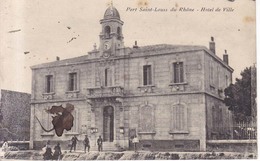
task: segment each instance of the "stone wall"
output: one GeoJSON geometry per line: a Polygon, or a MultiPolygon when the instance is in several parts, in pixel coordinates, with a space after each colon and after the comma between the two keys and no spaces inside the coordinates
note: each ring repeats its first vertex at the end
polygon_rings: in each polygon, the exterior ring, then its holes
{"type": "Polygon", "coordinates": [[[206,112],[207,118],[206,122],[207,130],[207,139],[231,139],[233,135],[233,122],[232,113],[229,111],[227,106],[225,106],[224,102],[221,100],[209,95],[206,95],[206,112]]]}
{"type": "Polygon", "coordinates": [[[168,96],[144,97],[137,97],[129,98],[127,103],[129,106],[129,131],[135,130],[140,140],[177,140],[181,139],[185,140],[194,139],[201,140],[202,150],[206,148],[202,146],[205,144],[206,131],[205,126],[206,128],[205,122],[206,118],[205,113],[205,108],[204,103],[203,94],[188,94],[186,95],[172,95],[168,96]],[[179,104],[184,106],[187,110],[187,129],[184,131],[174,131],[172,125],[173,119],[172,121],[173,116],[172,107],[179,104]],[[140,120],[143,116],[140,115],[140,113],[146,105],[154,108],[154,115],[152,119],[151,116],[149,121],[143,124],[149,124],[150,122],[154,122],[154,129],[144,134],[141,127],[140,129],[140,120]]]}
{"type": "Polygon", "coordinates": [[[207,151],[224,152],[222,151],[229,152],[240,152],[245,154],[252,153],[257,154],[257,143],[218,143],[220,144],[212,143],[207,143],[207,151]]]}
{"type": "MultiPolygon", "coordinates": [[[[186,140],[182,140],[178,139],[180,140],[141,140],[137,145],[137,150],[152,151],[172,151],[170,152],[177,151],[190,151],[188,152],[195,151],[200,151],[200,141],[198,140],[190,140],[184,139],[186,140]]],[[[131,143],[129,148],[131,149],[129,150],[134,150],[134,146],[133,143],[131,143]]]]}
{"type": "MultiPolygon", "coordinates": [[[[212,122],[212,117],[210,109],[212,103],[222,107],[221,100],[224,92],[219,89],[224,87],[223,82],[219,81],[226,77],[219,77],[218,82],[211,83],[210,67],[213,66],[218,73],[231,74],[228,70],[203,50],[193,50],[181,52],[177,52],[161,53],[161,51],[154,50],[146,53],[142,52],[127,55],[120,50],[120,56],[113,59],[95,59],[77,64],[66,64],[56,67],[50,67],[35,69],[33,71],[33,94],[32,115],[43,117],[44,108],[54,105],[64,104],[67,102],[74,104],[78,112],[77,117],[78,121],[76,133],[67,134],[59,138],[52,134],[42,134],[42,131],[37,122],[32,118],[31,132],[35,134],[31,137],[31,141],[42,141],[50,139],[55,140],[69,140],[73,134],[77,134],[80,138],[84,138],[84,134],[89,134],[91,139],[95,141],[98,135],[103,135],[103,108],[106,106],[111,106],[115,109],[114,126],[114,139],[121,145],[125,145],[125,141],[129,141],[131,131],[135,131],[142,140],[189,140],[194,139],[200,141],[200,150],[206,150],[206,130],[211,133],[213,127],[210,123],[206,125],[206,121],[212,122]],[[94,92],[110,88],[111,87],[104,87],[104,70],[110,67],[112,74],[112,82],[111,86],[121,86],[123,90],[123,97],[118,97],[100,96],[100,98],[90,98],[89,89],[92,88],[94,92]],[[173,130],[175,122],[173,114],[176,106],[184,106],[185,115],[186,119],[179,123],[186,127],[178,132],[173,130]],[[184,82],[178,83],[173,83],[173,62],[183,62],[184,76],[184,82]],[[143,65],[152,65],[152,84],[148,86],[143,86],[143,65]],[[68,91],[68,76],[70,72],[77,72],[77,89],[74,91],[68,91]],[[46,75],[54,75],[54,92],[46,94],[45,89],[46,84],[45,79],[46,75]],[[97,133],[90,133],[90,128],[97,128],[97,133]],[[146,113],[142,113],[144,109],[149,109],[151,106],[151,111],[146,113]],[[217,99],[210,99],[207,94],[211,94],[217,99]],[[95,102],[92,106],[88,103],[89,99],[95,102]],[[139,122],[147,122],[152,124],[143,125],[139,122]],[[117,102],[117,98],[122,99],[120,103],[117,102]],[[125,131],[120,133],[120,128],[125,131]],[[140,116],[140,112],[144,117],[140,116]]],[[[223,113],[223,118],[227,115],[223,113]]],[[[178,50],[183,50],[179,47],[178,50]]],[[[130,52],[129,49],[125,52],[130,52]]]]}
{"type": "Polygon", "coordinates": [[[30,94],[12,91],[5,90],[1,90],[0,93],[0,111],[3,115],[3,119],[1,123],[3,127],[7,128],[9,132],[7,132],[7,130],[0,129],[0,140],[5,140],[3,139],[12,140],[29,140],[30,132],[30,99],[31,95],[30,94]]]}

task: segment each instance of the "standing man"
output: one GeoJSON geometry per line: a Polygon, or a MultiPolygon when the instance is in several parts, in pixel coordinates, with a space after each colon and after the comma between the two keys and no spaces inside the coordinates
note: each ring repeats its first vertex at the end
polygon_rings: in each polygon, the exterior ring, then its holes
{"type": "Polygon", "coordinates": [[[103,141],[100,135],[99,138],[97,140],[98,147],[98,151],[102,151],[102,145],[103,141]]]}
{"type": "Polygon", "coordinates": [[[76,149],[76,145],[78,140],[79,141],[77,137],[76,136],[75,134],[74,137],[72,137],[71,141],[72,143],[70,151],[71,152],[74,147],[74,152],[76,149]]]}
{"type": "Polygon", "coordinates": [[[60,143],[57,143],[57,144],[54,148],[53,160],[59,160],[62,153],[61,150],[60,143]]]}
{"type": "Polygon", "coordinates": [[[134,143],[134,151],[137,152],[137,145],[139,142],[139,140],[137,136],[135,134],[135,137],[134,137],[132,142],[134,143]]]}
{"type": "Polygon", "coordinates": [[[88,146],[88,153],[90,149],[90,144],[89,140],[88,135],[85,135],[84,144],[84,150],[86,154],[86,149],[88,146]]]}

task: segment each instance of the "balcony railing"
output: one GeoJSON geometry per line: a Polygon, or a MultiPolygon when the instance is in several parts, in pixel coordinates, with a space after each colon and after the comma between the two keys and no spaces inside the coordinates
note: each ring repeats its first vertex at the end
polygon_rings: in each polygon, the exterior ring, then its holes
{"type": "Polygon", "coordinates": [[[124,95],[124,91],[123,87],[119,86],[113,86],[109,87],[99,87],[87,88],[87,97],[90,98],[99,98],[116,97],[122,97],[124,95]]]}

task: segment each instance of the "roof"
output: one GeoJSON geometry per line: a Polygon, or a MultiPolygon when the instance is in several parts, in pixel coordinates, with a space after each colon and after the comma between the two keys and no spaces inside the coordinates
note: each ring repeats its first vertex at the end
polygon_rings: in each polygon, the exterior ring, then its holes
{"type": "Polygon", "coordinates": [[[160,44],[156,45],[142,46],[137,48],[133,48],[133,55],[134,53],[138,53],[138,55],[140,55],[139,53],[145,53],[142,55],[148,56],[153,55],[157,55],[169,53],[190,52],[193,51],[204,51],[219,62],[224,66],[228,68],[231,71],[233,71],[233,67],[232,69],[228,64],[224,63],[222,59],[220,58],[206,47],[204,46],[183,45],[177,45],[163,44],[160,44]],[[159,53],[153,53],[157,51],[162,51],[159,53]]]}
{"type": "MultiPolygon", "coordinates": [[[[204,46],[181,45],[180,45],[161,44],[155,45],[142,46],[135,48],[127,48],[130,49],[131,53],[137,56],[146,55],[148,56],[153,55],[158,55],[168,53],[188,52],[195,51],[200,51],[204,50],[205,51],[214,58],[216,59],[225,66],[230,69],[233,70],[233,69],[223,62],[218,56],[214,54],[208,49],[204,46]],[[156,53],[159,51],[161,51],[160,53],[156,53]],[[139,53],[143,53],[144,54],[139,54],[139,53]]],[[[85,55],[81,56],[68,59],[61,60],[48,63],[41,64],[30,67],[33,69],[49,67],[61,66],[75,64],[82,63],[87,61],[91,61],[92,59],[87,56],[89,55],[85,55]]]]}
{"type": "Polygon", "coordinates": [[[32,66],[31,67],[32,69],[41,68],[48,67],[52,67],[57,66],[64,65],[72,63],[82,62],[83,61],[88,60],[88,55],[85,55],[77,57],[61,60],[52,62],[40,64],[32,66]]]}
{"type": "Polygon", "coordinates": [[[166,50],[170,50],[174,52],[174,51],[177,52],[189,51],[198,50],[202,50],[206,47],[202,46],[198,46],[184,45],[178,45],[162,44],[158,44],[156,45],[151,45],[145,46],[141,46],[137,48],[133,48],[133,53],[148,52],[155,51],[166,50]]]}
{"type": "Polygon", "coordinates": [[[104,19],[108,19],[115,18],[120,20],[120,16],[118,11],[115,7],[111,6],[112,7],[107,8],[104,15],[104,19]]]}

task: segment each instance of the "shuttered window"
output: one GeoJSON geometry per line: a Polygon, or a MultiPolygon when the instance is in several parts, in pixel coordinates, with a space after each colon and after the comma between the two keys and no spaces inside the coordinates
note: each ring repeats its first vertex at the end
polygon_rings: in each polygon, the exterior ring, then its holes
{"type": "Polygon", "coordinates": [[[47,75],[46,78],[46,84],[45,88],[46,86],[45,91],[46,93],[50,93],[54,91],[53,86],[53,82],[54,84],[53,79],[53,75],[47,75]]]}
{"type": "Polygon", "coordinates": [[[188,130],[187,119],[187,108],[185,106],[181,105],[175,105],[174,107],[173,105],[172,112],[172,131],[186,131],[188,130]]]}
{"type": "Polygon", "coordinates": [[[69,91],[73,91],[77,90],[77,73],[69,73],[69,91]]]}
{"type": "Polygon", "coordinates": [[[139,109],[139,131],[142,132],[153,132],[155,131],[154,116],[154,107],[147,105],[145,106],[141,106],[139,109]]]}
{"type": "Polygon", "coordinates": [[[184,73],[183,66],[183,62],[175,62],[177,63],[173,63],[173,82],[176,83],[183,83],[184,81],[184,73]]]}
{"type": "Polygon", "coordinates": [[[152,85],[152,72],[151,65],[144,65],[143,68],[143,85],[152,85]]]}

